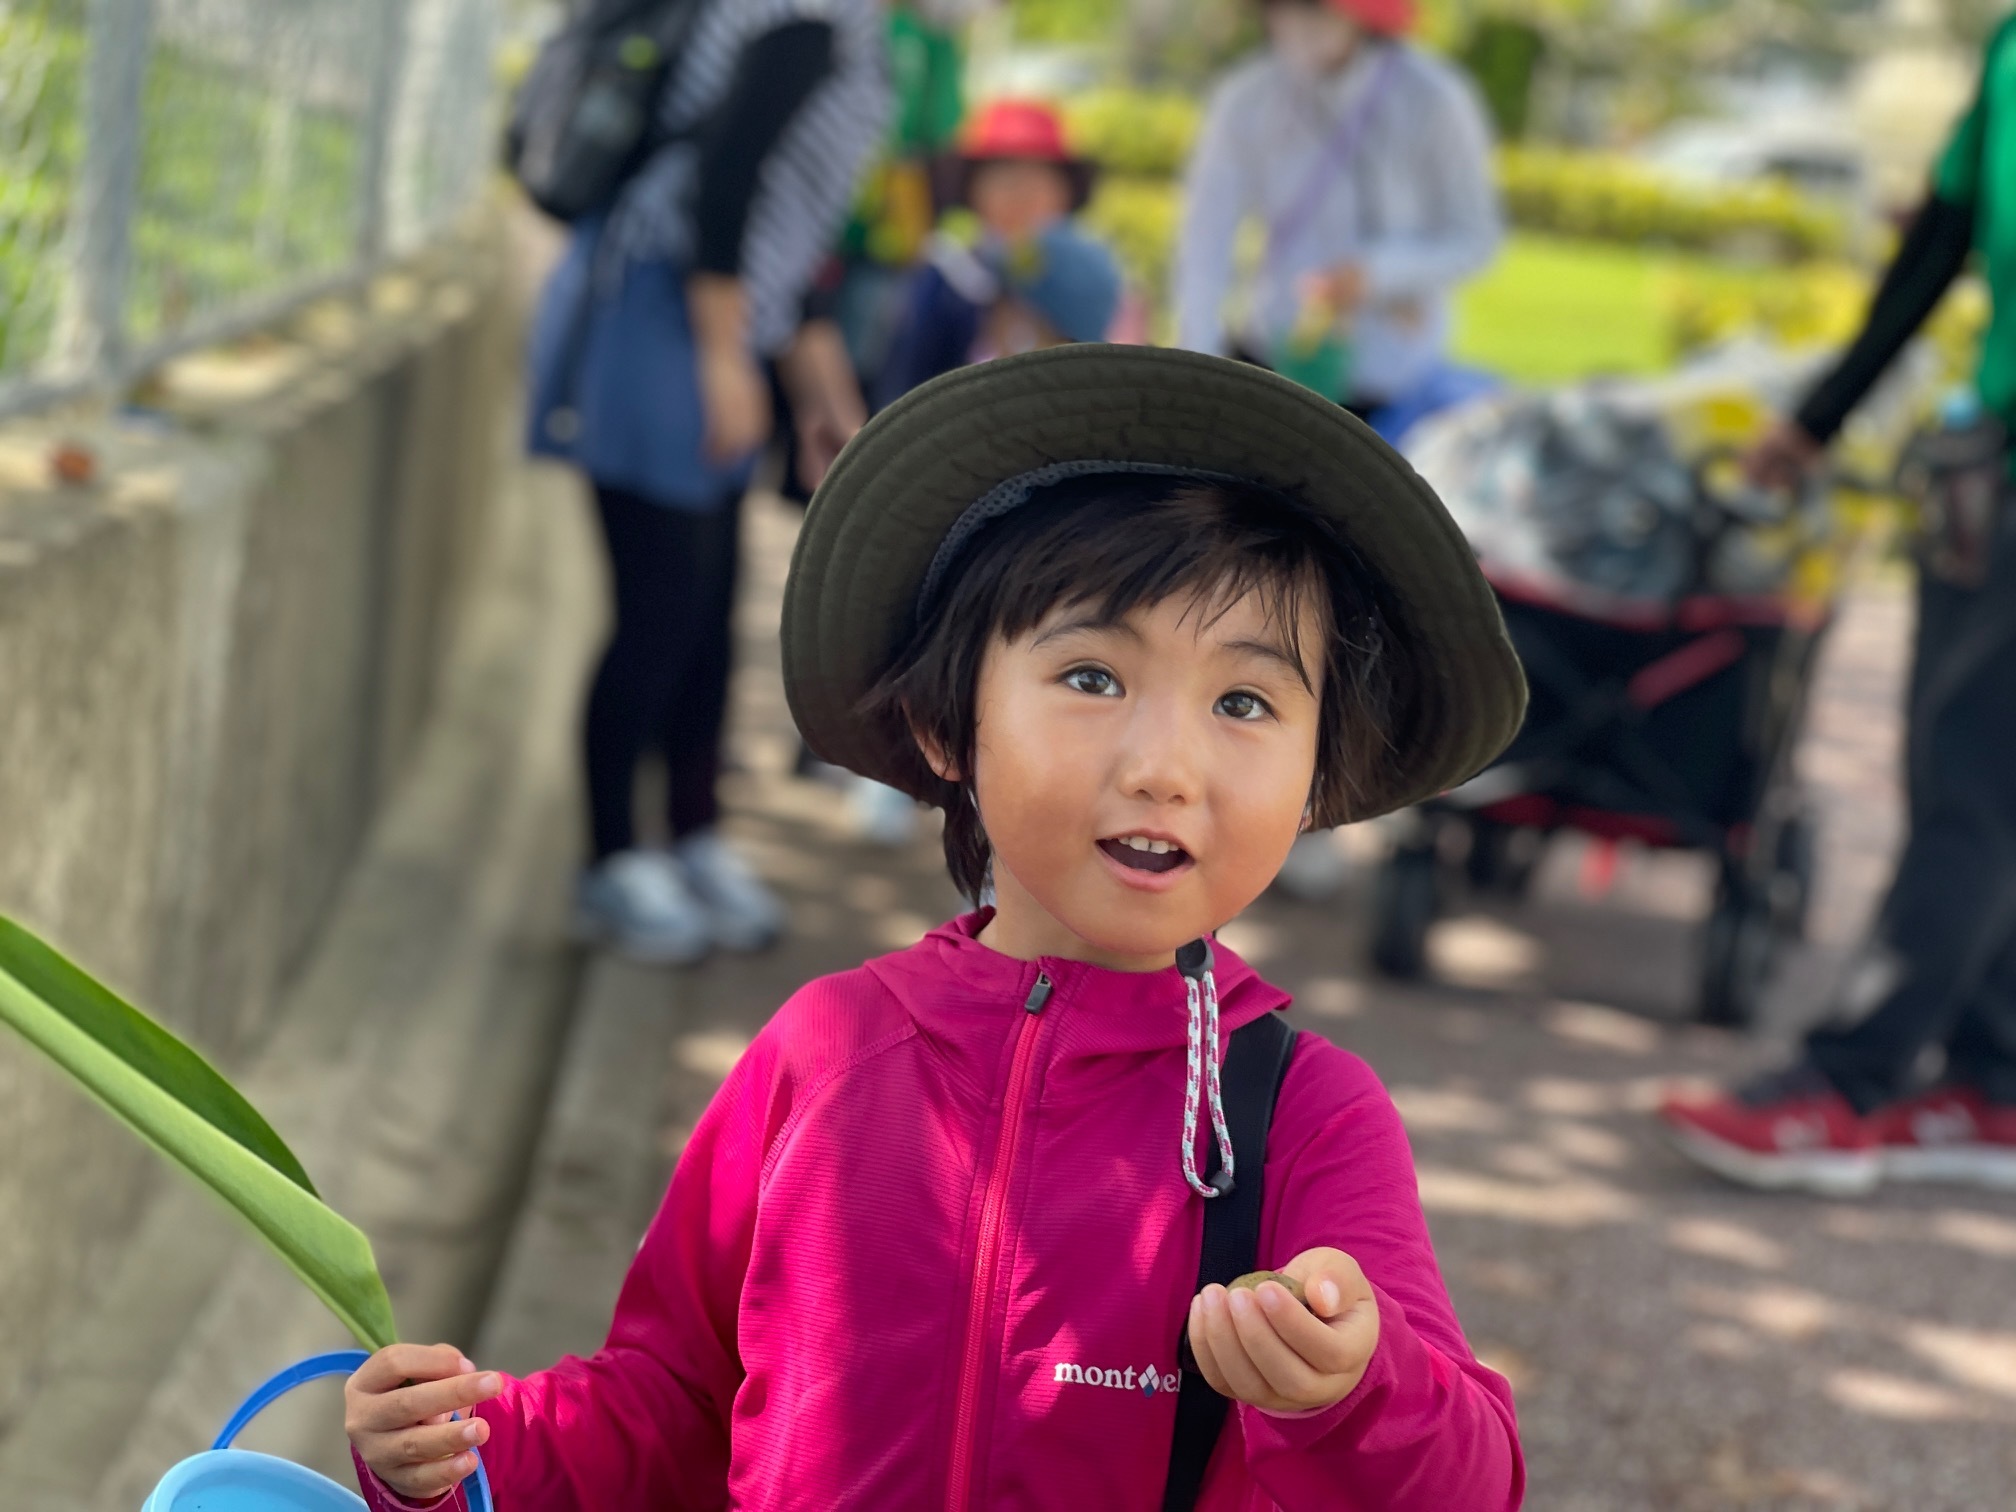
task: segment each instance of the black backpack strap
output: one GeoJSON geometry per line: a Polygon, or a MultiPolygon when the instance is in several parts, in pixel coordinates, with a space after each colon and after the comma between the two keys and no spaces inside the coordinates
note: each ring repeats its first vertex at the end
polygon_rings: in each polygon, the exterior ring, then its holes
{"type": "MultiPolygon", "coordinates": [[[[1280,1013],[1270,1011],[1229,1036],[1221,1077],[1223,1102],[1236,1165],[1236,1182],[1229,1192],[1206,1203],[1197,1289],[1227,1283],[1257,1268],[1262,1213],[1264,1157],[1274,1107],[1298,1036],[1280,1013]]],[[[1190,1352],[1186,1326],[1178,1353],[1183,1369],[1162,1512],[1191,1512],[1198,1502],[1208,1463],[1231,1404],[1207,1383],[1190,1352]]],[[[1214,1142],[1207,1183],[1220,1166],[1214,1142]]]]}

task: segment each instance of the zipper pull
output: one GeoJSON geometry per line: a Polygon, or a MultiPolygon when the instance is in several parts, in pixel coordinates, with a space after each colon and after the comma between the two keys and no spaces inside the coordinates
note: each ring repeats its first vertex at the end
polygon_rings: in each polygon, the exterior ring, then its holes
{"type": "Polygon", "coordinates": [[[1053,989],[1053,985],[1047,974],[1040,971],[1038,976],[1024,1004],[1025,1011],[1033,1015],[1040,1014],[1048,1003],[1053,989]]]}

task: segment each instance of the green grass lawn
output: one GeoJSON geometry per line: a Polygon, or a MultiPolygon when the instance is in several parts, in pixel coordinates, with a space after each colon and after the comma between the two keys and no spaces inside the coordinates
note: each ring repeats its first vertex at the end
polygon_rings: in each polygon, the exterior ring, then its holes
{"type": "Polygon", "coordinates": [[[1455,354],[1462,362],[1478,365],[1523,383],[1554,384],[1601,374],[1646,374],[1670,368],[1674,357],[1665,306],[1670,275],[1694,260],[1678,253],[1520,233],[1512,235],[1494,268],[1463,290],[1457,303],[1455,354]]]}

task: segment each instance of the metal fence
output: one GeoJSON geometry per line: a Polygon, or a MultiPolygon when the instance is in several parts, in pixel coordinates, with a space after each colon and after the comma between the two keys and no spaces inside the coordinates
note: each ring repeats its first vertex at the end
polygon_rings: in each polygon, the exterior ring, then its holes
{"type": "Polygon", "coordinates": [[[269,319],[292,303],[361,278],[382,260],[416,247],[478,194],[493,156],[494,69],[500,0],[0,0],[0,409],[57,391],[122,379],[164,355],[269,319]]]}

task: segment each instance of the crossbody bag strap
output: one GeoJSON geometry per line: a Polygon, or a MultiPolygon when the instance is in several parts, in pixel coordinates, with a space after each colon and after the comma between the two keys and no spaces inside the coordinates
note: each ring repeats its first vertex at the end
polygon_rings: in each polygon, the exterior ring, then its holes
{"type": "MultiPolygon", "coordinates": [[[[1197,1291],[1213,1283],[1223,1285],[1257,1268],[1262,1213],[1264,1156],[1273,1111],[1298,1036],[1279,1012],[1269,1012],[1230,1035],[1221,1076],[1223,1099],[1238,1178],[1229,1192],[1205,1204],[1197,1291]]],[[[1208,1464],[1231,1404],[1207,1383],[1190,1352],[1186,1331],[1178,1350],[1183,1369],[1162,1512],[1190,1512],[1197,1504],[1208,1464]]],[[[1208,1181],[1220,1165],[1214,1149],[1208,1181]]]]}
{"type": "Polygon", "coordinates": [[[1272,267],[1284,257],[1288,248],[1307,231],[1334,182],[1352,165],[1378,108],[1400,68],[1399,43],[1387,43],[1373,66],[1375,70],[1358,96],[1346,107],[1336,126],[1287,208],[1268,225],[1264,260],[1272,267]]]}

